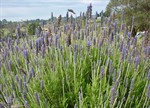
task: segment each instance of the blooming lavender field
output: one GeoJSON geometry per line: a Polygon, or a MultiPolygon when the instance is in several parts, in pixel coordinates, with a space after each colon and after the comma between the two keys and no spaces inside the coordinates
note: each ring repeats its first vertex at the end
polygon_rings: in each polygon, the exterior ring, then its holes
{"type": "MultiPolygon", "coordinates": [[[[150,46],[143,44],[145,43],[145,39],[148,35],[147,31],[141,40],[135,37],[131,37],[131,30],[128,30],[124,23],[118,23],[123,21],[122,20],[118,21],[113,20],[113,16],[106,18],[101,18],[101,22],[96,22],[96,18],[92,23],[88,22],[84,23],[82,17],[68,23],[64,23],[61,27],[58,28],[51,24],[51,33],[47,32],[44,32],[35,37],[27,36],[24,38],[12,39],[8,37],[6,41],[1,40],[0,45],[0,101],[1,107],[6,106],[9,108],[13,107],[26,108],[98,108],[150,108],[150,61],[149,57],[150,53],[150,46]]],[[[132,26],[134,23],[133,19],[132,26]]]]}

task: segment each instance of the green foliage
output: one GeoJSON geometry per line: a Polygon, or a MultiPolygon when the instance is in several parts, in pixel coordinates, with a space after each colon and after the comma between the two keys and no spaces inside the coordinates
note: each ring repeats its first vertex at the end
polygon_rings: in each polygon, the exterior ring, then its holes
{"type": "Polygon", "coordinates": [[[136,26],[136,29],[139,29],[140,31],[145,30],[150,30],[150,21],[149,23],[150,15],[150,7],[149,0],[120,0],[122,1],[114,0],[110,0],[110,1],[106,8],[106,12],[105,12],[108,16],[112,13],[110,12],[116,12],[118,16],[118,18],[121,18],[122,12],[123,9],[124,11],[124,19],[128,26],[133,26],[131,25],[132,23],[132,16],[134,16],[135,17],[134,26],[136,26]]]}
{"type": "Polygon", "coordinates": [[[27,28],[29,36],[30,35],[35,35],[35,30],[37,26],[38,28],[39,24],[35,22],[34,23],[30,23],[27,28]]]}

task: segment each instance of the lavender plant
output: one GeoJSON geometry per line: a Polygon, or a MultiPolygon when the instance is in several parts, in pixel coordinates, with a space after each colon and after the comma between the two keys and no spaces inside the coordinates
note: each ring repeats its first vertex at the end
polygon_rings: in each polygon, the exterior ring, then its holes
{"type": "MultiPolygon", "coordinates": [[[[150,61],[149,57],[150,53],[150,46],[139,46],[143,43],[137,39],[130,36],[132,31],[125,29],[127,27],[121,23],[126,21],[122,21],[125,14],[123,12],[123,15],[119,22],[113,20],[111,15],[105,23],[104,17],[100,22],[94,21],[94,23],[84,23],[84,18],[80,15],[79,19],[75,23],[73,19],[62,27],[63,22],[61,22],[59,28],[64,27],[64,29],[58,29],[56,26],[57,34],[55,31],[51,31],[52,36],[47,32],[41,34],[41,37],[29,37],[25,42],[22,38],[14,40],[7,39],[8,41],[0,42],[0,45],[3,50],[0,54],[0,105],[3,105],[7,107],[17,104],[26,108],[54,108],[58,107],[69,108],[89,108],[87,107],[96,108],[134,108],[139,108],[143,107],[148,108],[150,104],[150,61]],[[101,29],[101,26],[108,28],[101,29]],[[84,24],[78,24],[83,21],[84,24]],[[80,25],[81,29],[77,29],[80,25]],[[119,26],[121,28],[118,33],[119,26]],[[97,29],[92,29],[93,26],[97,29]]],[[[92,4],[88,8],[91,16],[91,12],[92,4]]],[[[134,16],[132,24],[134,26],[134,16]]],[[[52,18],[53,20],[53,13],[52,18]]]]}

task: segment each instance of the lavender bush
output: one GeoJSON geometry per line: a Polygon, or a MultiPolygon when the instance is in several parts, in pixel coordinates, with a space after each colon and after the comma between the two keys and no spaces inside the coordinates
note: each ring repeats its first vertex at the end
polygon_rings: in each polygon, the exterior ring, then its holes
{"type": "MultiPolygon", "coordinates": [[[[42,33],[42,37],[33,38],[31,37],[27,40],[20,39],[14,40],[9,39],[9,42],[4,41],[0,42],[2,50],[0,53],[0,105],[9,107],[12,105],[19,104],[26,108],[74,108],[110,108],[148,108],[150,104],[150,61],[149,57],[150,51],[150,46],[142,46],[142,41],[130,37],[130,31],[128,31],[122,27],[123,23],[113,22],[111,16],[107,22],[104,16],[101,22],[85,23],[81,16],[77,22],[71,21],[71,23],[67,22],[64,29],[58,29],[57,34],[53,32],[54,36],[42,33]],[[68,32],[71,40],[70,44],[66,44],[66,40],[68,37],[68,32]],[[80,25],[75,23],[82,23],[81,29],[76,29],[80,25]],[[101,30],[101,26],[109,27],[101,30]],[[119,32],[116,32],[120,26],[119,32]],[[82,35],[80,39],[78,35],[82,35]]],[[[134,23],[134,16],[133,18],[133,25],[134,23]]],[[[19,28],[17,28],[18,32],[19,28]]]]}

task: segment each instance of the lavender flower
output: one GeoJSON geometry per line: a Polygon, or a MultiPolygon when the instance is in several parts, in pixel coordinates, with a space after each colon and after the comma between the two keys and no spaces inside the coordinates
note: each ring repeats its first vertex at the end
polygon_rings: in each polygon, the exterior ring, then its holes
{"type": "Polygon", "coordinates": [[[26,100],[24,103],[25,108],[29,108],[28,102],[26,100]]]}
{"type": "Polygon", "coordinates": [[[52,36],[50,36],[49,41],[50,47],[52,44],[53,40],[52,36]]]}
{"type": "Polygon", "coordinates": [[[112,87],[111,92],[110,103],[110,107],[112,107],[114,103],[115,99],[115,94],[116,90],[115,87],[112,87]]]}
{"type": "Polygon", "coordinates": [[[49,39],[48,41],[49,33],[47,30],[46,35],[46,44],[48,47],[49,43],[49,39]]]}
{"type": "Polygon", "coordinates": [[[58,44],[58,40],[59,38],[57,34],[55,37],[55,46],[57,50],[58,44]]]}
{"type": "Polygon", "coordinates": [[[144,51],[144,52],[146,56],[150,56],[150,46],[149,46],[145,48],[144,51]]]}
{"type": "Polygon", "coordinates": [[[114,34],[116,34],[117,28],[117,21],[115,21],[113,25],[114,25],[114,34]]]}
{"type": "Polygon", "coordinates": [[[113,70],[112,60],[110,60],[109,65],[109,73],[112,74],[113,70]]]}
{"type": "Polygon", "coordinates": [[[102,41],[98,40],[98,49],[100,50],[102,45],[102,41]]]}
{"type": "Polygon", "coordinates": [[[130,37],[131,33],[129,32],[128,31],[128,35],[127,44],[129,48],[130,46],[130,37]]]}
{"type": "Polygon", "coordinates": [[[74,31],[73,34],[73,40],[76,40],[76,31],[74,31]]]}
{"type": "Polygon", "coordinates": [[[120,46],[120,50],[122,53],[124,45],[124,41],[122,41],[120,46]]]}
{"type": "Polygon", "coordinates": [[[0,108],[5,108],[3,104],[0,104],[0,108]]]}
{"type": "Polygon", "coordinates": [[[36,93],[34,93],[37,104],[40,105],[40,99],[39,94],[35,92],[36,93]]]}
{"type": "Polygon", "coordinates": [[[116,69],[114,69],[113,81],[114,83],[116,80],[116,69]]]}
{"type": "Polygon", "coordinates": [[[135,60],[135,64],[136,68],[137,70],[137,68],[140,63],[140,56],[137,56],[135,60]]]}
{"type": "Polygon", "coordinates": [[[93,44],[95,47],[96,43],[96,38],[94,37],[93,44]]]}
{"type": "Polygon", "coordinates": [[[102,79],[105,73],[105,71],[104,66],[101,66],[100,71],[100,81],[102,79]]]}
{"type": "Polygon", "coordinates": [[[113,35],[115,34],[111,33],[109,38],[110,44],[111,44],[114,39],[114,36],[113,35]]]}
{"type": "Polygon", "coordinates": [[[150,98],[150,85],[149,83],[147,93],[146,94],[147,98],[150,98]]]}
{"type": "Polygon", "coordinates": [[[137,43],[137,37],[133,38],[133,48],[135,48],[137,43]]]}
{"type": "Polygon", "coordinates": [[[89,54],[91,43],[89,40],[87,43],[87,50],[89,54]]]}
{"type": "Polygon", "coordinates": [[[27,59],[28,57],[28,51],[26,50],[24,50],[24,58],[27,59]]]}
{"type": "Polygon", "coordinates": [[[130,92],[131,92],[133,88],[134,83],[134,79],[133,77],[130,85],[130,90],[129,88],[130,92]]]}
{"type": "Polygon", "coordinates": [[[27,82],[28,84],[30,80],[34,75],[35,77],[35,73],[33,68],[31,68],[29,75],[29,77],[27,82]]]}
{"type": "Polygon", "coordinates": [[[18,54],[19,48],[18,46],[17,46],[15,46],[15,49],[18,54]]]}
{"type": "Polygon", "coordinates": [[[108,35],[110,35],[111,31],[111,26],[109,26],[108,29],[108,35]]]}
{"type": "Polygon", "coordinates": [[[80,39],[80,30],[78,33],[78,39],[80,39]]]}
{"type": "Polygon", "coordinates": [[[38,55],[39,49],[39,39],[37,39],[36,42],[36,55],[38,55]]]}
{"type": "Polygon", "coordinates": [[[28,65],[29,61],[29,58],[28,51],[26,50],[24,50],[24,57],[28,65]]]}
{"type": "Polygon", "coordinates": [[[120,35],[118,34],[117,39],[118,43],[120,40],[120,35]]]}
{"type": "Polygon", "coordinates": [[[150,68],[147,75],[147,80],[150,80],[150,68]]]}

